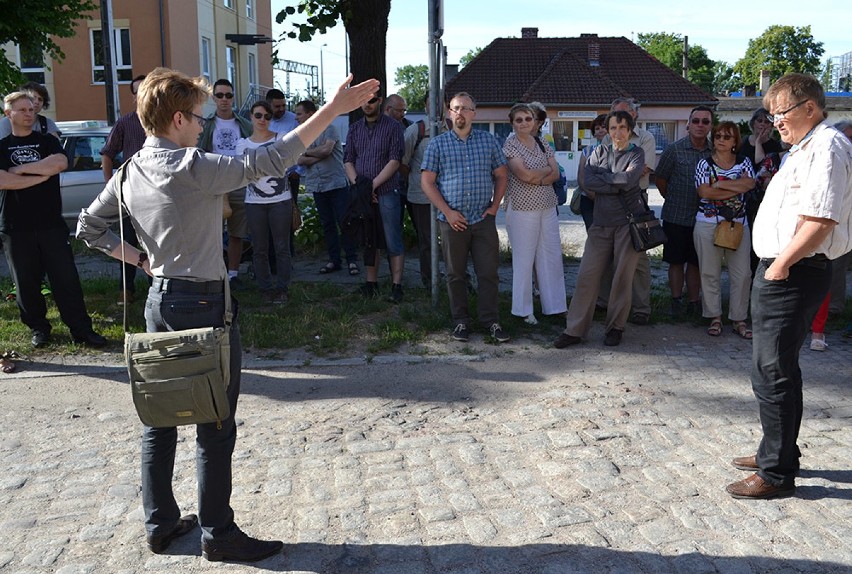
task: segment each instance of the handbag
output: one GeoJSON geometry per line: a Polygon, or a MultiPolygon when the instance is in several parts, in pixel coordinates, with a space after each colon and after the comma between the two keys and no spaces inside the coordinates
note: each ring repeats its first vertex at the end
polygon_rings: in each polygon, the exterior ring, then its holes
{"type": "Polygon", "coordinates": [[[661,245],[667,242],[667,237],[663,229],[660,221],[656,216],[654,211],[650,209],[643,196],[642,200],[645,207],[645,212],[635,215],[628,209],[625,201],[621,194],[617,194],[625,210],[628,221],[630,235],[634,250],[638,252],[643,252],[661,245]]]}
{"type": "Polygon", "coordinates": [[[576,215],[581,215],[582,211],[581,212],[582,190],[578,185],[573,191],[571,200],[569,206],[571,212],[576,215]]]}
{"type": "MultiPolygon", "coordinates": [[[[564,205],[567,200],[567,178],[562,174],[560,168],[560,177],[551,184],[557,199],[557,205],[564,205]]],[[[544,145],[538,136],[533,136],[539,148],[546,157],[546,153],[544,145]]]]}
{"type": "MultiPolygon", "coordinates": [[[[217,422],[217,428],[221,428],[221,421],[231,415],[227,390],[230,380],[230,345],[229,336],[232,319],[230,288],[227,276],[223,279],[225,301],[224,326],[151,333],[129,333],[127,325],[127,305],[124,306],[123,326],[125,333],[124,352],[134,406],[143,424],[156,428],[217,422]]],[[[126,178],[125,169],[128,161],[119,169],[119,207],[122,260],[125,260],[122,187],[126,178]]],[[[122,265],[122,281],[126,292],[126,274],[122,265]]]]}
{"type": "Polygon", "coordinates": [[[736,221],[723,220],[718,222],[714,231],[714,246],[732,250],[737,250],[742,240],[744,232],[744,225],[736,221]]]}
{"type": "Polygon", "coordinates": [[[291,231],[295,233],[295,232],[299,230],[302,224],[302,218],[300,209],[297,200],[293,200],[292,214],[291,231]]]}

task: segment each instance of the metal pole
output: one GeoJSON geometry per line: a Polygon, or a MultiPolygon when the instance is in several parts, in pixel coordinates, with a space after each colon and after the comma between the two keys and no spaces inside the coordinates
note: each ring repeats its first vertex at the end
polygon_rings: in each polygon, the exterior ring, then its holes
{"type": "Polygon", "coordinates": [[[107,119],[109,125],[113,125],[120,115],[120,110],[118,89],[114,55],[115,51],[114,40],[114,31],[112,23],[112,0],[102,0],[101,5],[101,30],[103,49],[104,77],[107,119]]]}
{"type": "MultiPolygon", "coordinates": [[[[428,104],[429,126],[430,139],[436,137],[439,133],[439,124],[444,101],[443,90],[443,67],[444,51],[441,39],[443,32],[443,0],[428,0],[429,48],[429,90],[430,96],[428,104]]],[[[433,204],[430,208],[431,216],[431,302],[434,309],[438,306],[438,264],[439,260],[438,253],[437,214],[436,209],[433,204]]]]}
{"type": "Polygon", "coordinates": [[[688,36],[684,36],[683,41],[682,67],[682,74],[683,78],[688,79],[688,71],[689,67],[688,56],[688,36]]]}
{"type": "Polygon", "coordinates": [[[321,105],[325,103],[324,84],[324,76],[323,53],[323,48],[327,46],[327,44],[323,44],[320,48],[320,100],[319,104],[321,105]]]}

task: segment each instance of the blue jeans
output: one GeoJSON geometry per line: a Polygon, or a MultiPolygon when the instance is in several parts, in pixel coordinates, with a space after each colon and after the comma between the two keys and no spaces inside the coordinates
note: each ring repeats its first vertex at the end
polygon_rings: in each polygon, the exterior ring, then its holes
{"type": "Polygon", "coordinates": [[[831,276],[831,264],[828,260],[816,268],[804,260],[792,266],[788,278],[781,281],[768,281],[763,277],[770,262],[762,259],[756,271],[751,298],[751,308],[753,324],[753,363],[751,377],[753,391],[758,401],[763,437],[757,451],[758,475],[768,483],[778,486],[792,486],[799,467],[799,453],[797,442],[803,411],[802,378],[799,363],[799,353],[813,319],[829,288],[831,276]]]}
{"type": "Polygon", "coordinates": [[[263,204],[246,203],[246,215],[252,239],[252,252],[254,273],[260,290],[268,291],[276,288],[287,292],[289,286],[291,274],[291,260],[290,237],[291,233],[293,200],[285,200],[273,203],[263,204]],[[271,233],[276,263],[277,284],[273,282],[269,259],[269,239],[271,233]]]}
{"type": "Polygon", "coordinates": [[[402,201],[398,189],[378,196],[378,205],[384,233],[388,256],[404,255],[403,234],[401,217],[402,215],[402,201]]]}
{"type": "Polygon", "coordinates": [[[340,235],[342,235],[342,242],[347,262],[352,263],[357,262],[357,247],[346,234],[339,234],[338,229],[349,203],[348,186],[326,191],[313,193],[315,204],[323,231],[327,249],[329,262],[339,266],[341,262],[340,250],[341,246],[340,235]]]}
{"type": "MultiPolygon", "coordinates": [[[[231,461],[237,434],[235,416],[241,381],[241,341],[237,318],[236,301],[233,301],[234,319],[230,330],[231,366],[230,384],[227,390],[231,412],[230,416],[221,422],[221,429],[214,423],[196,425],[196,467],[198,494],[198,513],[203,541],[225,537],[236,528],[230,501],[232,480],[231,461]]],[[[149,535],[161,535],[171,530],[179,519],[181,514],[172,489],[172,481],[178,432],[176,428],[154,428],[145,426],[143,431],[141,457],[142,494],[146,528],[149,535]]],[[[175,292],[162,292],[153,287],[149,291],[145,309],[146,332],[160,332],[223,325],[224,294],[194,294],[175,292]]]]}

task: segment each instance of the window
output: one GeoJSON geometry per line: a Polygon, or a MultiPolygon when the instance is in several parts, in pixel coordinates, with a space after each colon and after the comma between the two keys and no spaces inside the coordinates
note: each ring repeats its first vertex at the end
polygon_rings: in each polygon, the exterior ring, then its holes
{"type": "Polygon", "coordinates": [[[233,47],[225,47],[226,57],[226,77],[235,87],[234,91],[236,92],[236,49],[233,47]]]}
{"type": "Polygon", "coordinates": [[[645,122],[645,129],[651,133],[655,137],[656,145],[656,151],[661,152],[671,143],[675,141],[675,130],[676,126],[675,122],[645,122]]]}
{"type": "Polygon", "coordinates": [[[246,14],[247,18],[252,19],[254,19],[254,15],[253,11],[254,7],[254,0],[246,0],[246,14]]]}
{"type": "MultiPolygon", "coordinates": [[[[130,32],[129,28],[117,28],[113,29],[114,37],[114,50],[113,57],[116,67],[117,81],[124,83],[130,83],[133,77],[131,55],[130,32]]],[[[103,34],[101,29],[91,29],[90,33],[93,76],[93,83],[98,84],[104,83],[105,79],[103,52],[103,34]]]]}
{"type": "Polygon", "coordinates": [[[233,4],[233,0],[223,0],[223,5],[224,3],[225,8],[232,9],[234,8],[233,4]]]}
{"type": "Polygon", "coordinates": [[[29,81],[33,81],[41,84],[45,84],[44,57],[43,52],[36,47],[23,46],[18,46],[18,60],[22,73],[29,81]]]}
{"type": "Polygon", "coordinates": [[[574,121],[561,121],[557,120],[552,122],[552,133],[554,140],[556,151],[574,151],[574,121]]]}
{"type": "Polygon", "coordinates": [[[494,127],[493,134],[498,140],[501,146],[505,143],[506,138],[513,132],[512,124],[508,122],[501,122],[499,123],[494,123],[494,127]]]}
{"type": "Polygon", "coordinates": [[[256,86],[257,82],[256,65],[256,59],[255,54],[249,52],[248,57],[248,71],[249,89],[254,90],[256,86]]]}
{"type": "Polygon", "coordinates": [[[209,38],[202,37],[201,42],[201,74],[208,82],[212,83],[211,70],[211,43],[209,38]]]}

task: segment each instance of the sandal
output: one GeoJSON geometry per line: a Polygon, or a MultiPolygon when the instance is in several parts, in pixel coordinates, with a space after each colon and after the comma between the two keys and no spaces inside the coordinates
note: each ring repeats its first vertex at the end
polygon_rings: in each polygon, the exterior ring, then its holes
{"type": "Polygon", "coordinates": [[[722,322],[718,319],[714,319],[707,330],[707,334],[711,336],[717,337],[721,335],[722,331],[722,322]]]}
{"type": "Polygon", "coordinates": [[[360,271],[358,265],[354,262],[350,262],[348,265],[349,274],[352,276],[356,276],[360,274],[360,271]]]}
{"type": "Polygon", "coordinates": [[[21,357],[14,351],[10,351],[12,352],[7,352],[0,355],[0,370],[5,374],[10,374],[16,372],[16,364],[10,359],[17,359],[21,357]]]}
{"type": "Polygon", "coordinates": [[[326,274],[330,273],[335,272],[341,269],[340,264],[336,264],[332,262],[328,262],[326,265],[319,270],[319,274],[326,274]]]}
{"type": "Polygon", "coordinates": [[[736,334],[742,338],[747,340],[751,340],[753,336],[752,330],[748,328],[745,321],[736,321],[732,323],[732,331],[736,334]]]}

